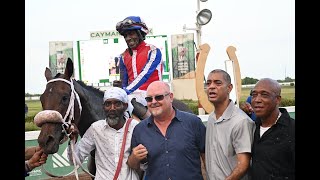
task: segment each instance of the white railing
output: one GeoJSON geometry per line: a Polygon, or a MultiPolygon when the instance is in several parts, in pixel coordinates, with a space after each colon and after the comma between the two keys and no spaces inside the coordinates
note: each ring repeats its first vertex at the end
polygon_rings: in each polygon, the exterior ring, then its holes
{"type": "MultiPolygon", "coordinates": [[[[38,131],[29,131],[25,132],[25,140],[33,140],[37,139],[40,133],[40,130],[36,130],[38,131]]],[[[207,122],[208,118],[209,115],[198,115],[198,117],[200,117],[203,122],[207,122]]],[[[295,112],[295,106],[287,106],[289,107],[284,107],[282,108],[286,108],[288,112],[295,112]]]]}
{"type": "Polygon", "coordinates": [[[25,97],[25,100],[40,100],[40,96],[31,96],[33,97],[27,96],[29,97],[25,97]]]}

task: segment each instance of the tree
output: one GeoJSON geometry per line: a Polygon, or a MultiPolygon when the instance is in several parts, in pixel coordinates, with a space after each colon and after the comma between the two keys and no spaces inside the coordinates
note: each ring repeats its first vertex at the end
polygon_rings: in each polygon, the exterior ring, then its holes
{"type": "Polygon", "coordinates": [[[291,77],[286,77],[284,82],[294,82],[296,80],[289,78],[291,77]]]}
{"type": "Polygon", "coordinates": [[[242,85],[255,84],[260,80],[254,78],[244,77],[246,78],[242,79],[242,85]]]}

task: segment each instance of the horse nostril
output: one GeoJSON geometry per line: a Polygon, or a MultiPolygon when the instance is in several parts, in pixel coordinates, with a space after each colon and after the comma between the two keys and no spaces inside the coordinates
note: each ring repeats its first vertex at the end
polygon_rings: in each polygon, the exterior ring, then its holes
{"type": "Polygon", "coordinates": [[[51,144],[54,140],[54,137],[51,135],[49,135],[47,141],[46,140],[46,145],[47,145],[51,144]]]}

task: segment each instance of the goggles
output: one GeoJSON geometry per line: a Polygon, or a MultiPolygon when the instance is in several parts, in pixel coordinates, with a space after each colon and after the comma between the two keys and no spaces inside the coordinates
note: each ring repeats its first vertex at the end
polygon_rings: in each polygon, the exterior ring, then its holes
{"type": "Polygon", "coordinates": [[[159,95],[153,96],[155,97],[149,96],[145,97],[145,100],[148,102],[152,102],[153,101],[153,97],[156,101],[160,101],[163,100],[165,96],[169,95],[171,93],[166,93],[168,94],[159,95]]]}
{"type": "Polygon", "coordinates": [[[116,24],[116,28],[118,31],[122,31],[127,30],[123,28],[129,28],[133,26],[139,26],[142,28],[140,29],[145,29],[144,31],[148,29],[145,24],[146,23],[141,22],[137,22],[133,20],[128,18],[129,19],[124,19],[124,20],[119,22],[116,24]]]}

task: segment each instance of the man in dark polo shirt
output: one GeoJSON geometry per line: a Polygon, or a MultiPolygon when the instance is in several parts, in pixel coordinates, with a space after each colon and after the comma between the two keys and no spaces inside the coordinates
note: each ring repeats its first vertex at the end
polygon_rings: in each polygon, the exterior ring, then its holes
{"type": "Polygon", "coordinates": [[[293,180],[295,179],[295,122],[289,115],[285,108],[279,108],[281,100],[281,85],[276,81],[268,78],[264,78],[257,82],[252,92],[252,106],[257,118],[255,122],[256,124],[256,130],[254,134],[254,139],[252,151],[252,159],[251,174],[253,180],[276,180],[280,179],[293,180]]]}

